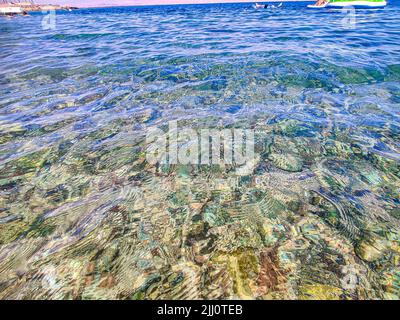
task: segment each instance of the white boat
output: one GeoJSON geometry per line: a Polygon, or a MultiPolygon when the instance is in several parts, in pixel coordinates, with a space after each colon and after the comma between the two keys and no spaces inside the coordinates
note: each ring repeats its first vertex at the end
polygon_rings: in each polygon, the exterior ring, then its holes
{"type": "Polygon", "coordinates": [[[328,5],[326,4],[322,5],[318,5],[312,4],[314,5],[307,5],[307,8],[314,9],[322,9],[326,7],[328,5]]]}
{"type": "Polygon", "coordinates": [[[332,0],[321,6],[315,5],[309,5],[306,7],[313,9],[319,9],[328,8],[339,9],[352,7],[358,9],[371,9],[384,8],[387,4],[386,0],[352,0],[332,0]]]}
{"type": "Polygon", "coordinates": [[[384,1],[365,0],[361,1],[353,1],[349,0],[351,1],[331,1],[327,4],[327,8],[343,8],[347,7],[362,8],[382,8],[386,6],[388,2],[384,1]]]}
{"type": "Polygon", "coordinates": [[[21,7],[11,6],[0,6],[0,15],[7,15],[22,14],[23,12],[22,8],[21,7]]]}

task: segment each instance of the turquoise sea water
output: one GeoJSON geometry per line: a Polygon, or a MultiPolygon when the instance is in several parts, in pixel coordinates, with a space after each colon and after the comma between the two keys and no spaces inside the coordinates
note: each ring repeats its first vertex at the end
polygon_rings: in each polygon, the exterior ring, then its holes
{"type": "Polygon", "coordinates": [[[335,11],[306,9],[307,3],[286,3],[279,9],[256,10],[249,4],[195,5],[89,9],[57,13],[51,29],[52,18],[38,12],[27,17],[0,18],[0,298],[93,299],[230,299],[385,299],[400,298],[400,5],[393,1],[382,10],[335,11]],[[241,128],[255,130],[255,169],[244,176],[235,174],[235,166],[179,165],[155,166],[146,161],[145,133],[151,128],[164,128],[172,120],[178,121],[179,128],[241,128]]]}

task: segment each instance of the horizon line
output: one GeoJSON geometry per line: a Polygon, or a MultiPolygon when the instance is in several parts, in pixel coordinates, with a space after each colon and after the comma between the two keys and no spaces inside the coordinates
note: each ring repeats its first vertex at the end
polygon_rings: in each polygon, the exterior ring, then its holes
{"type": "MultiPolygon", "coordinates": [[[[178,0],[172,0],[171,3],[162,3],[148,4],[144,3],[134,4],[118,4],[106,3],[90,5],[84,5],[86,4],[81,5],[69,4],[68,3],[64,4],[39,3],[35,4],[42,5],[55,5],[75,7],[79,9],[94,8],[92,9],[101,8],[124,7],[144,7],[167,6],[190,5],[199,5],[220,4],[224,5],[225,4],[247,4],[245,3],[251,4],[258,3],[295,2],[316,2],[316,0],[275,0],[263,1],[243,0],[221,1],[215,0],[211,0],[208,2],[204,1],[204,2],[197,3],[190,0],[187,0],[187,2],[174,2],[178,0]]],[[[44,0],[39,2],[45,2],[44,0]]]]}

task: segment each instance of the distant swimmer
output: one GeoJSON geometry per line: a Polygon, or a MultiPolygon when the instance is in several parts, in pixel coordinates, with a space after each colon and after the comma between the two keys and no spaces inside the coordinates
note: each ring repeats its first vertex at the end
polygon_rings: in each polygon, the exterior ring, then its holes
{"type": "Polygon", "coordinates": [[[284,4],[282,3],[281,3],[277,6],[273,5],[269,5],[268,8],[269,9],[275,9],[279,8],[284,4]]]}
{"type": "Polygon", "coordinates": [[[257,9],[265,9],[266,5],[265,4],[261,4],[255,3],[254,7],[257,9]]]}
{"type": "Polygon", "coordinates": [[[329,1],[330,0],[317,0],[316,4],[314,5],[317,6],[322,7],[326,5],[329,1]]]}

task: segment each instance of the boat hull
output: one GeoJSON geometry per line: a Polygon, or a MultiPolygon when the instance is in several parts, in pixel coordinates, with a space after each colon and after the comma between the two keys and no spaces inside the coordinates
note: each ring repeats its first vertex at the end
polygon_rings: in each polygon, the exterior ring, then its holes
{"type": "Polygon", "coordinates": [[[387,1],[378,1],[380,2],[374,1],[339,1],[337,2],[330,2],[323,6],[309,5],[306,7],[313,9],[325,9],[323,8],[340,9],[347,8],[351,7],[357,9],[374,9],[383,8],[387,5],[387,1]]]}
{"type": "Polygon", "coordinates": [[[19,7],[0,7],[0,15],[17,14],[21,14],[23,12],[21,8],[19,7]]]}
{"type": "Polygon", "coordinates": [[[327,4],[326,8],[342,8],[351,7],[363,9],[376,8],[383,8],[387,5],[386,1],[358,1],[345,1],[341,2],[331,2],[327,4]]]}

